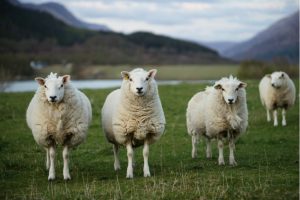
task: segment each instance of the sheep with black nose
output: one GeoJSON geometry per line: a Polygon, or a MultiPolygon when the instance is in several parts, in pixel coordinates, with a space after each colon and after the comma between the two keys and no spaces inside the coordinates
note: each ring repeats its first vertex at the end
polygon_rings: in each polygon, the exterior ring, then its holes
{"type": "Polygon", "coordinates": [[[59,144],[63,146],[63,159],[64,163],[63,170],[63,176],[65,180],[71,179],[69,171],[69,151],[70,149],[79,145],[86,139],[88,128],[92,118],[92,111],[89,99],[81,92],[72,86],[69,75],[59,76],[55,73],[51,73],[46,79],[39,77],[35,79],[40,85],[30,103],[27,110],[26,117],[27,123],[32,132],[35,141],[46,150],[46,167],[49,172],[48,180],[55,180],[55,167],[54,162],[55,158],[56,148],[59,144]]]}
{"type": "Polygon", "coordinates": [[[228,140],[230,153],[229,160],[230,165],[237,165],[234,157],[235,141],[241,134],[245,132],[248,125],[248,112],[246,98],[246,92],[245,90],[246,84],[231,76],[228,78],[223,78],[215,83],[214,87],[207,87],[205,91],[199,92],[192,97],[188,104],[186,116],[188,134],[192,136],[192,156],[194,159],[197,155],[197,143],[200,135],[206,137],[206,155],[208,159],[212,157],[210,140],[217,137],[218,142],[219,156],[218,161],[219,165],[225,165],[223,153],[224,140],[228,140]]]}
{"type": "Polygon", "coordinates": [[[282,126],[287,126],[286,117],[286,110],[292,106],[293,106],[295,102],[296,94],[295,86],[293,82],[285,72],[274,72],[271,74],[265,75],[262,79],[259,84],[259,89],[260,97],[262,104],[266,109],[267,113],[267,121],[270,122],[271,120],[270,111],[273,111],[274,126],[278,126],[277,110],[280,108],[282,109],[282,126]]]}
{"type": "Polygon", "coordinates": [[[134,153],[133,148],[143,145],[144,169],[143,167],[144,177],[150,176],[150,172],[148,163],[149,149],[149,145],[155,142],[160,138],[164,131],[166,122],[163,110],[159,96],[156,82],[154,78],[157,71],[156,69],[146,71],[138,67],[130,72],[125,71],[121,72],[123,79],[123,81],[120,89],[115,90],[108,95],[102,109],[102,124],[105,135],[108,141],[113,144],[114,160],[114,169],[116,170],[120,169],[120,164],[118,156],[118,151],[120,146],[125,146],[127,150],[128,164],[126,178],[133,178],[133,159],[134,153]]]}

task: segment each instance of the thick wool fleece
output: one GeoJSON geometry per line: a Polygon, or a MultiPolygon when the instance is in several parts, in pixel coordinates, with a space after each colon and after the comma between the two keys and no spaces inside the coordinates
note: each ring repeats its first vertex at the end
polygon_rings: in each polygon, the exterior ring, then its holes
{"type": "Polygon", "coordinates": [[[102,123],[105,134],[109,142],[116,144],[126,145],[126,143],[131,142],[134,147],[144,144],[144,140],[147,139],[150,144],[158,140],[163,133],[165,128],[165,119],[155,80],[149,81],[148,90],[144,96],[135,96],[130,90],[128,81],[124,80],[120,89],[116,90],[109,94],[104,104],[102,111],[102,123]]]}
{"type": "Polygon", "coordinates": [[[216,89],[212,87],[208,87],[204,92],[199,92],[190,100],[187,111],[187,126],[189,135],[194,135],[199,134],[204,135],[210,138],[216,138],[220,134],[228,132],[226,131],[231,131],[235,137],[245,132],[248,125],[248,113],[246,101],[246,93],[244,88],[240,88],[238,94],[237,101],[233,104],[230,105],[226,103],[223,97],[221,90],[216,89]]]}
{"type": "Polygon", "coordinates": [[[296,93],[294,84],[291,79],[290,79],[286,73],[284,73],[285,75],[285,81],[283,85],[279,88],[276,88],[272,87],[271,82],[271,78],[266,75],[261,81],[259,85],[260,98],[262,103],[267,109],[268,110],[275,110],[278,108],[283,108],[287,109],[294,105],[296,96],[296,93]]]}
{"type": "Polygon", "coordinates": [[[70,147],[75,147],[84,141],[87,135],[87,130],[92,118],[92,112],[91,105],[87,97],[81,92],[75,88],[68,82],[65,86],[64,96],[61,102],[57,103],[49,103],[46,97],[44,87],[40,86],[30,103],[27,112],[27,123],[32,131],[35,141],[40,145],[44,147],[49,147],[54,142],[62,145],[66,144],[70,147]]]}

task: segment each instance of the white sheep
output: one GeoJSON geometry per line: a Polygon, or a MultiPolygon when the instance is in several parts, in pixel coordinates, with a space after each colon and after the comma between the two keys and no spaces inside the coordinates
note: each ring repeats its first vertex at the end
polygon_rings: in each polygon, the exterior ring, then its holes
{"type": "Polygon", "coordinates": [[[27,110],[26,117],[27,123],[33,134],[35,141],[46,150],[46,167],[49,172],[48,180],[55,180],[55,167],[54,165],[56,146],[61,144],[63,147],[63,159],[64,163],[63,172],[63,176],[65,180],[71,179],[69,171],[69,149],[75,147],[83,142],[87,136],[88,127],[91,121],[92,115],[92,111],[90,102],[84,94],[72,86],[70,82],[70,76],[66,75],[57,77],[57,73],[52,73],[45,79],[39,77],[35,79],[40,85],[30,103],[27,110]]]}
{"type": "Polygon", "coordinates": [[[218,142],[219,156],[218,161],[219,165],[225,165],[223,154],[223,140],[228,138],[230,152],[229,161],[230,165],[237,165],[234,157],[235,141],[239,135],[245,132],[248,125],[248,113],[246,99],[246,92],[245,90],[246,84],[231,76],[228,78],[223,78],[215,83],[214,87],[207,87],[205,91],[195,94],[191,99],[188,104],[186,116],[188,134],[192,136],[192,156],[194,159],[197,155],[197,151],[196,147],[200,134],[206,138],[206,154],[207,158],[211,158],[212,156],[210,140],[217,137],[218,142]]]}
{"type": "Polygon", "coordinates": [[[163,110],[159,96],[156,81],[154,80],[157,70],[153,69],[148,72],[138,67],[130,72],[123,71],[121,74],[123,78],[123,81],[120,89],[115,90],[108,95],[102,109],[102,124],[105,135],[108,141],[113,144],[114,160],[114,169],[116,170],[120,169],[120,165],[118,155],[119,146],[125,146],[127,150],[128,164],[126,178],[133,178],[133,147],[143,146],[144,168],[143,167],[144,177],[150,176],[150,172],[148,163],[149,145],[157,141],[163,133],[165,128],[165,119],[163,110]]]}
{"type": "Polygon", "coordinates": [[[265,75],[262,79],[259,84],[259,88],[260,98],[263,106],[265,106],[267,113],[267,121],[270,122],[271,120],[270,111],[273,111],[274,126],[278,126],[277,109],[282,107],[282,126],[286,126],[286,110],[294,104],[296,96],[295,86],[293,82],[285,72],[274,72],[271,74],[265,75]]]}

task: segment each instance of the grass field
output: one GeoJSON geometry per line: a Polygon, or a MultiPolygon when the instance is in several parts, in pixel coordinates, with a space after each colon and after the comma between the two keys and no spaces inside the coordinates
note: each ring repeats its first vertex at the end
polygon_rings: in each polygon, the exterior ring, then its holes
{"type": "Polygon", "coordinates": [[[25,111],[33,93],[0,93],[0,187],[0,199],[181,199],[288,199],[299,199],[299,99],[294,107],[287,112],[287,127],[281,126],[274,128],[271,123],[267,123],[265,113],[259,101],[257,86],[258,81],[245,81],[249,84],[247,88],[249,116],[249,127],[247,133],[240,138],[236,146],[236,159],[239,165],[231,168],[228,164],[228,148],[225,148],[225,166],[217,166],[217,152],[216,143],[213,143],[213,160],[207,160],[204,156],[204,143],[200,141],[199,150],[199,158],[191,159],[191,138],[186,134],[185,119],[185,111],[188,100],[196,92],[204,88],[203,84],[184,84],[173,86],[160,86],[159,89],[166,116],[167,124],[165,135],[156,143],[150,146],[150,156],[149,160],[152,177],[144,179],[142,169],[142,148],[136,149],[135,154],[136,166],[134,170],[134,179],[130,180],[125,179],[127,163],[125,148],[121,149],[121,171],[116,173],[113,169],[113,155],[111,145],[107,143],[100,128],[100,110],[106,96],[111,90],[84,90],[92,102],[93,110],[93,120],[87,141],[71,153],[70,169],[72,180],[67,182],[63,181],[61,148],[59,148],[56,160],[56,173],[57,179],[53,182],[47,182],[47,172],[45,168],[45,151],[37,146],[25,122],[25,111]]]}
{"type": "MultiPolygon", "coordinates": [[[[154,66],[146,66],[145,69],[158,68],[159,72],[157,78],[161,80],[215,80],[219,77],[227,76],[229,74],[236,75],[238,70],[238,65],[235,64],[229,65],[214,64],[216,65],[176,65],[154,66]]],[[[120,72],[124,70],[131,70],[136,67],[125,66],[127,65],[117,66],[108,66],[104,65],[83,67],[79,70],[74,69],[70,68],[65,68],[58,65],[54,65],[52,66],[46,67],[38,72],[39,76],[45,77],[51,72],[57,72],[60,74],[77,74],[79,77],[79,79],[85,78],[92,79],[120,79],[120,72]]]]}

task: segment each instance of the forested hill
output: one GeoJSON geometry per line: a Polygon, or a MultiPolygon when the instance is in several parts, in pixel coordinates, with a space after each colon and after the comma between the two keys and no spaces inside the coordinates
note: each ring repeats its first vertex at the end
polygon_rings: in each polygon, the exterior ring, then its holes
{"type": "Polygon", "coordinates": [[[146,64],[154,64],[158,65],[167,64],[192,64],[215,63],[228,63],[230,61],[219,56],[215,51],[203,46],[190,42],[145,32],[139,32],[128,35],[112,32],[105,32],[80,29],[71,27],[47,13],[42,11],[27,9],[23,7],[12,5],[8,1],[4,0],[0,2],[0,66],[11,66],[18,67],[19,65],[28,66],[31,60],[40,60],[49,63],[58,63],[65,61],[80,65],[93,64],[133,64],[137,65],[146,64]]]}

